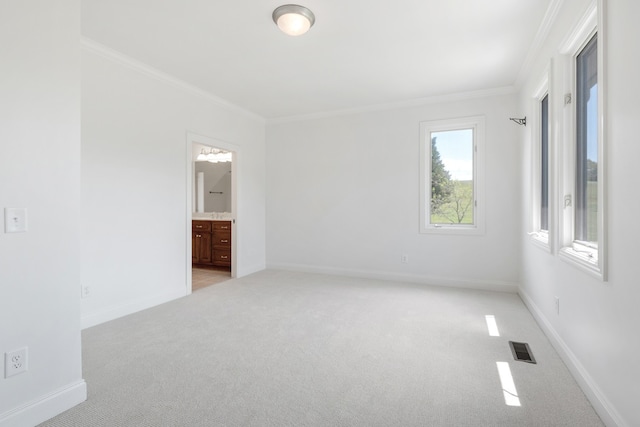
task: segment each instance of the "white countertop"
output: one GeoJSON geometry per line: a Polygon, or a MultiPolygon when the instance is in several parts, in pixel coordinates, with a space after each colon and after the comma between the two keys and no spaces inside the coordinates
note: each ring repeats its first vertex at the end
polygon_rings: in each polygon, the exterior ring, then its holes
{"type": "Polygon", "coordinates": [[[193,221],[224,221],[228,222],[233,220],[230,218],[226,219],[212,218],[208,217],[204,217],[202,218],[192,218],[193,221]]]}

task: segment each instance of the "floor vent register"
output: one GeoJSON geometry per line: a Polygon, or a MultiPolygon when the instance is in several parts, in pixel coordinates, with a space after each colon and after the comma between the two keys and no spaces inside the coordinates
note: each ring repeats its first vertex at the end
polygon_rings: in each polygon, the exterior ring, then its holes
{"type": "Polygon", "coordinates": [[[509,345],[512,352],[513,356],[516,361],[520,361],[537,364],[528,344],[519,342],[509,341],[509,345]]]}

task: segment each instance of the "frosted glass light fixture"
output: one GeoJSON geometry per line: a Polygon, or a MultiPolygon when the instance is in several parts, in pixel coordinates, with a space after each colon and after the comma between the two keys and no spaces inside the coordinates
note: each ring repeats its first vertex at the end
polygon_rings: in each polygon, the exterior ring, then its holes
{"type": "Polygon", "coordinates": [[[208,152],[203,148],[198,156],[197,155],[196,161],[207,161],[212,163],[227,162],[232,162],[232,153],[223,150],[212,148],[208,152]]]}
{"type": "Polygon", "coordinates": [[[303,6],[290,4],[280,6],[273,11],[272,17],[279,29],[288,35],[297,36],[304,34],[315,24],[315,17],[312,11],[303,6]]]}
{"type": "Polygon", "coordinates": [[[207,153],[206,153],[204,148],[202,148],[200,153],[197,157],[197,161],[206,161],[207,159],[207,153]]]}
{"type": "Polygon", "coordinates": [[[220,151],[216,153],[210,153],[207,157],[207,161],[213,163],[227,162],[231,162],[232,160],[232,153],[230,152],[220,151]]]}

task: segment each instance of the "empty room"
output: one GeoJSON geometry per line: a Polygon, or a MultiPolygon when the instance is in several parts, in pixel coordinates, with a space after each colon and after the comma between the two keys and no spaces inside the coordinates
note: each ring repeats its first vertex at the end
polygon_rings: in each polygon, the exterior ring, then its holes
{"type": "Polygon", "coordinates": [[[309,0],[299,4],[266,1],[168,0],[0,0],[0,227],[0,355],[0,427],[143,426],[588,426],[628,427],[640,425],[640,368],[635,359],[640,352],[640,263],[636,262],[639,175],[633,164],[640,155],[636,126],[640,115],[640,3],[633,0],[363,1],[309,0]]]}

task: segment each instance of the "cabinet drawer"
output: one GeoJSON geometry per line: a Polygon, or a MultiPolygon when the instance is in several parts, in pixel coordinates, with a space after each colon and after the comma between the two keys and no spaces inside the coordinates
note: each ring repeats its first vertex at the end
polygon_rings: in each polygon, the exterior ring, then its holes
{"type": "Polygon", "coordinates": [[[211,230],[211,225],[212,227],[211,221],[198,221],[194,220],[193,222],[192,220],[192,231],[197,231],[210,232],[211,230]]]}
{"type": "Polygon", "coordinates": [[[213,221],[213,230],[231,231],[231,222],[229,221],[213,221]]]}
{"type": "Polygon", "coordinates": [[[212,244],[217,247],[231,248],[231,232],[223,231],[217,231],[217,230],[214,232],[212,244]]]}
{"type": "Polygon", "coordinates": [[[219,250],[215,249],[214,252],[213,257],[213,261],[215,265],[222,265],[224,266],[231,265],[231,251],[229,250],[219,250]]]}

